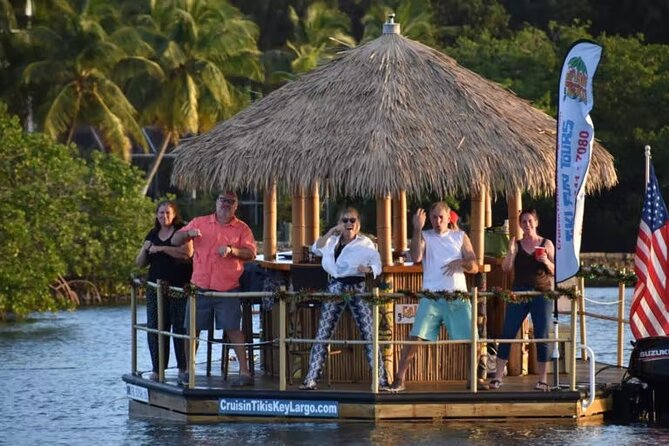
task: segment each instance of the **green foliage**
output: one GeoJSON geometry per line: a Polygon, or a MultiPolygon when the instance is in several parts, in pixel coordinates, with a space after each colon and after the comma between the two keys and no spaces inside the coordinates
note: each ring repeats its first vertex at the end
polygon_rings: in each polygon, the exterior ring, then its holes
{"type": "Polygon", "coordinates": [[[436,29],[432,20],[432,9],[430,0],[389,0],[382,3],[371,7],[363,19],[363,22],[365,27],[364,32],[363,41],[368,41],[379,37],[382,33],[383,25],[387,20],[390,13],[394,13],[395,17],[394,22],[400,24],[400,31],[402,35],[430,46],[435,46],[435,31],[436,29]]]}
{"type": "Polygon", "coordinates": [[[117,158],[98,152],[93,152],[85,178],[87,190],[79,204],[88,216],[86,228],[87,234],[87,249],[86,256],[70,263],[70,272],[77,276],[90,280],[98,286],[104,295],[117,295],[124,289],[127,280],[134,268],[133,260],[144,237],[153,224],[154,208],[153,202],[139,193],[144,182],[142,172],[136,168],[127,165],[117,158]]]}
{"type": "Polygon", "coordinates": [[[290,17],[294,30],[294,39],[287,42],[288,48],[293,51],[295,58],[291,61],[292,73],[304,73],[333,58],[336,50],[343,48],[350,48],[356,45],[355,40],[349,35],[350,19],[336,8],[329,7],[325,2],[315,2],[308,7],[303,16],[299,16],[296,10],[290,6],[290,17]]]}
{"type": "Polygon", "coordinates": [[[431,0],[438,39],[443,46],[450,46],[460,37],[473,38],[485,31],[494,37],[508,37],[509,33],[508,23],[510,18],[504,7],[496,0],[431,0]]]}
{"type": "Polygon", "coordinates": [[[58,144],[44,134],[24,134],[17,118],[8,116],[5,104],[0,104],[0,160],[0,243],[4,249],[4,255],[0,257],[0,318],[10,313],[21,317],[32,311],[52,311],[68,307],[68,303],[56,299],[48,287],[60,276],[90,279],[102,286],[101,290],[108,293],[118,291],[127,280],[134,255],[151,221],[153,206],[148,199],[140,198],[141,178],[138,172],[114,157],[100,153],[95,154],[89,164],[77,154],[75,148],[58,144]]]}
{"type": "Polygon", "coordinates": [[[475,39],[467,38],[459,38],[455,46],[447,50],[459,63],[489,79],[496,81],[520,96],[533,101],[536,106],[549,112],[556,107],[551,95],[554,88],[557,83],[556,74],[559,62],[552,42],[545,32],[528,26],[510,38],[497,38],[488,33],[484,33],[475,39]]]}

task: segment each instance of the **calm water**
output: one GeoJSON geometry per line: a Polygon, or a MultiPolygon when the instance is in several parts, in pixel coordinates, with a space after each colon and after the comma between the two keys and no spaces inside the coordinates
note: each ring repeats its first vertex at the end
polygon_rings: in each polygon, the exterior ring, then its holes
{"type": "MultiPolygon", "coordinates": [[[[34,316],[29,322],[0,324],[0,430],[0,445],[141,445],[146,444],[189,445],[251,444],[280,445],[284,444],[413,445],[451,444],[458,445],[503,445],[520,444],[563,445],[572,444],[595,445],[618,445],[669,444],[669,430],[636,425],[575,426],[570,423],[534,422],[472,422],[427,424],[387,423],[376,425],[365,423],[274,423],[184,424],[129,418],[124,384],[119,377],[130,370],[130,350],[129,307],[85,308],[72,312],[34,316]]],[[[589,321],[589,344],[595,346],[600,360],[615,362],[615,329],[612,323],[589,321]]],[[[616,299],[616,289],[588,289],[588,298],[609,303],[616,299]]],[[[145,337],[140,336],[139,368],[144,370],[150,369],[145,337]]],[[[616,305],[596,306],[588,302],[587,310],[615,315],[616,305]]],[[[139,312],[142,321],[144,312],[142,307],[139,312]]],[[[629,345],[629,331],[626,340],[629,345]]]]}

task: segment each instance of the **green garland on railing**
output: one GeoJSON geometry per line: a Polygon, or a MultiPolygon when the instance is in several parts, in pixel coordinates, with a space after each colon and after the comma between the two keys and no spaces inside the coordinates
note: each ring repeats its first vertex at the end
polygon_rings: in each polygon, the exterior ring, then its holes
{"type": "Polygon", "coordinates": [[[626,269],[615,269],[602,264],[594,264],[587,266],[582,266],[577,274],[578,277],[582,277],[590,280],[613,279],[618,282],[623,282],[627,285],[635,285],[638,279],[635,273],[626,269]]]}
{"type": "MultiPolygon", "coordinates": [[[[184,284],[183,291],[172,289],[167,281],[161,281],[161,290],[163,294],[171,298],[181,298],[195,296],[197,292],[197,287],[191,283],[184,284]]],[[[131,277],[131,286],[135,286],[134,281],[136,280],[140,281],[136,288],[145,292],[150,288],[148,285],[148,280],[144,277],[131,277]]]]}
{"type": "Polygon", "coordinates": [[[435,291],[423,290],[416,292],[408,290],[398,290],[397,293],[416,299],[423,298],[427,298],[435,301],[440,299],[451,300],[469,300],[471,297],[469,293],[465,291],[435,291]]]}
{"type": "MultiPolygon", "coordinates": [[[[492,290],[493,297],[496,297],[508,303],[522,303],[527,302],[533,299],[536,295],[519,295],[510,290],[505,290],[499,287],[493,287],[492,290]]],[[[576,287],[565,288],[561,287],[558,287],[554,290],[552,290],[537,292],[549,299],[555,300],[563,296],[573,300],[581,296],[580,290],[576,287]]]]}
{"type": "Polygon", "coordinates": [[[183,291],[174,290],[169,287],[166,282],[163,282],[164,290],[163,288],[163,293],[167,293],[168,296],[172,298],[189,298],[197,294],[197,286],[191,283],[190,282],[183,286],[183,291]]]}
{"type": "Polygon", "coordinates": [[[358,296],[371,303],[382,304],[392,302],[392,297],[382,295],[376,298],[368,293],[358,293],[351,291],[346,291],[336,295],[320,296],[315,296],[312,294],[323,294],[324,292],[311,289],[303,289],[296,293],[278,290],[275,292],[274,301],[284,299],[289,302],[303,303],[304,302],[335,302],[343,300],[348,303],[353,297],[358,296]]]}

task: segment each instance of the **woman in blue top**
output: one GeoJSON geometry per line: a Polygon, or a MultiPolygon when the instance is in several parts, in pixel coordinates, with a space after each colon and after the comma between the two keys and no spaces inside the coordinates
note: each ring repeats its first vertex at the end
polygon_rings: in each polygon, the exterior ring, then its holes
{"type": "MultiPolygon", "coordinates": [[[[167,282],[172,286],[182,287],[190,281],[192,270],[191,258],[193,253],[192,241],[180,246],[172,246],[172,237],[184,224],[179,214],[176,204],[170,201],[163,201],[158,204],[154,226],[148,233],[137,257],[136,262],[139,267],[149,266],[147,281],[154,282],[161,279],[167,282]]],[[[165,325],[164,329],[179,334],[186,334],[184,323],[186,304],[186,298],[164,296],[163,319],[165,325]]],[[[158,322],[157,293],[154,288],[149,287],[146,292],[147,306],[147,328],[158,329],[158,322]]],[[[152,362],[152,372],[148,378],[155,381],[158,379],[159,362],[158,357],[158,335],[154,333],[148,333],[148,341],[152,362]]],[[[174,347],[179,373],[183,373],[187,370],[185,344],[183,339],[174,338],[174,347]]],[[[165,336],[164,341],[165,362],[163,368],[169,363],[169,337],[165,336]]]]}
{"type": "MultiPolygon", "coordinates": [[[[554,246],[551,241],[541,236],[537,232],[539,221],[537,212],[533,209],[520,211],[519,221],[523,236],[518,242],[513,236],[509,243],[508,252],[502,263],[502,269],[507,272],[514,270],[513,291],[529,291],[538,290],[538,284],[549,285],[553,283],[554,267],[554,246]]],[[[514,339],[524,319],[531,314],[534,331],[534,337],[539,339],[548,337],[549,323],[554,302],[544,296],[536,296],[524,302],[516,303],[507,303],[502,339],[514,339]]],[[[547,366],[550,359],[551,344],[543,343],[537,343],[537,361],[539,379],[534,389],[541,391],[548,391],[549,387],[547,383],[547,366]]],[[[501,387],[505,367],[509,358],[510,344],[501,343],[498,352],[495,376],[490,382],[490,388],[495,389],[501,387]]]]}

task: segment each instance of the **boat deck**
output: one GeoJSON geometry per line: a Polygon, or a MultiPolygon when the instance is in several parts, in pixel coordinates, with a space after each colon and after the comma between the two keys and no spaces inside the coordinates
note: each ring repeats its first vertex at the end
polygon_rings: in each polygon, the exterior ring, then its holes
{"type": "Polygon", "coordinates": [[[560,376],[561,387],[546,393],[534,390],[537,378],[533,375],[506,377],[501,389],[470,392],[465,381],[443,382],[407,382],[406,391],[399,393],[371,393],[369,383],[333,383],[330,387],[324,382],[319,383],[319,389],[310,391],[299,390],[297,381],[280,392],[278,378],[257,375],[254,386],[241,389],[230,387],[233,375],[226,381],[220,376],[196,376],[195,388],[185,388],[177,384],[177,376],[168,372],[164,383],[153,382],[142,377],[129,374],[122,376],[127,384],[131,415],[155,417],[190,422],[219,422],[235,420],[284,420],[303,421],[307,419],[337,421],[434,421],[472,419],[510,419],[527,418],[572,419],[578,422],[600,420],[612,405],[612,387],[620,383],[626,369],[596,363],[596,389],[594,402],[585,410],[581,401],[589,397],[588,364],[578,360],[577,365],[577,390],[569,391],[567,374],[560,376]]]}

